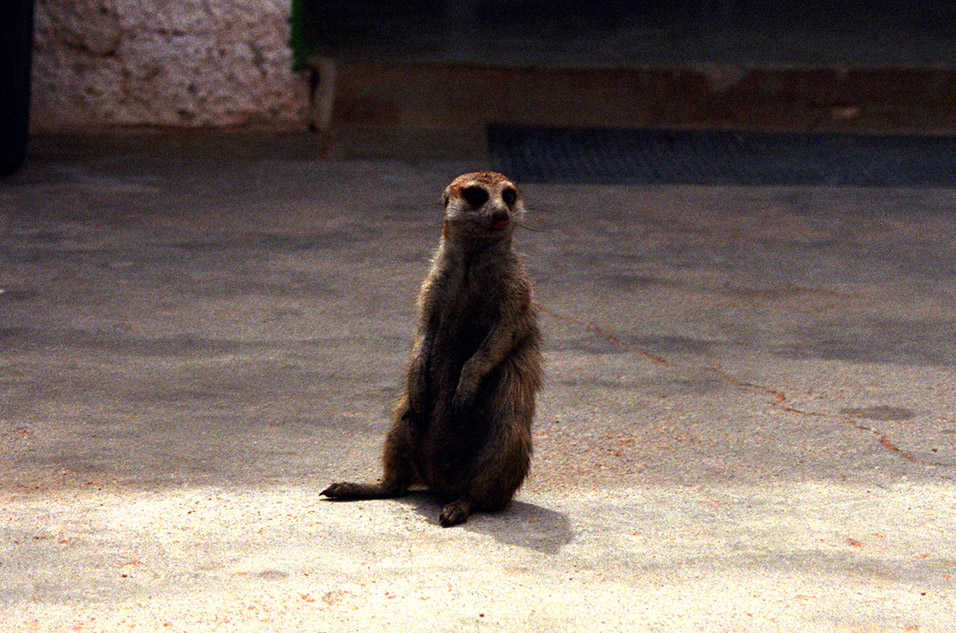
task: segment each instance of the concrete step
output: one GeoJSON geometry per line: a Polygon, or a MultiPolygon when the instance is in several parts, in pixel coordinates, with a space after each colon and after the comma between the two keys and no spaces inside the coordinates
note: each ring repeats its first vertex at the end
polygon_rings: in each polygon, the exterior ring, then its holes
{"type": "Polygon", "coordinates": [[[387,139],[383,147],[395,143],[419,143],[424,151],[440,151],[444,147],[454,154],[483,141],[484,127],[491,123],[569,126],[683,128],[880,133],[949,133],[956,130],[956,68],[750,66],[709,64],[629,68],[510,67],[408,62],[384,63],[314,57],[309,65],[313,70],[313,125],[329,137],[331,147],[347,154],[361,146],[374,147],[373,139],[387,139]]]}

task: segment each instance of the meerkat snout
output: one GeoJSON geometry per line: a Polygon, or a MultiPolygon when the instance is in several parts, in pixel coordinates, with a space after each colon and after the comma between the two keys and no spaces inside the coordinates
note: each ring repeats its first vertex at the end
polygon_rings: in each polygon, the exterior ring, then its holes
{"type": "Polygon", "coordinates": [[[493,227],[500,228],[506,227],[510,219],[509,212],[505,209],[495,209],[491,215],[491,223],[493,227]]]}

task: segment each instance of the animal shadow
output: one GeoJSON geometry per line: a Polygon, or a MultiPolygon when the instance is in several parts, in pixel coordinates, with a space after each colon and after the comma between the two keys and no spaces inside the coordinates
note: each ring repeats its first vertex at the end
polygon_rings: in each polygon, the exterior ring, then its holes
{"type": "MultiPolygon", "coordinates": [[[[465,523],[446,529],[466,531],[490,536],[500,543],[521,547],[549,555],[557,554],[563,546],[571,542],[573,535],[568,517],[562,513],[531,503],[520,501],[512,501],[505,509],[495,512],[474,512],[465,523]]],[[[443,507],[441,500],[425,492],[416,492],[400,499],[400,502],[413,507],[417,513],[423,517],[431,524],[439,526],[438,518],[443,507]]]]}

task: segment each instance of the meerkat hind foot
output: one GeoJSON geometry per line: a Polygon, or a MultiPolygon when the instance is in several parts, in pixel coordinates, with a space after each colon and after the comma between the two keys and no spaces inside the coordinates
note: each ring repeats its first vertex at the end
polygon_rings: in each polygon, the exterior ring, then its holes
{"type": "Polygon", "coordinates": [[[444,507],[439,518],[439,522],[442,527],[450,527],[465,522],[470,515],[474,507],[474,503],[468,499],[464,498],[460,498],[444,507]]]}

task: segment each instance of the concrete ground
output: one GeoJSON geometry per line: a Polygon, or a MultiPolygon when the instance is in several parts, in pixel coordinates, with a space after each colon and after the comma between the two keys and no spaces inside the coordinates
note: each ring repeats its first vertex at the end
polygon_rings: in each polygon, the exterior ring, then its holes
{"type": "Polygon", "coordinates": [[[411,337],[414,296],[440,229],[438,197],[446,181],[480,163],[319,160],[311,136],[40,137],[24,170],[0,183],[0,625],[3,631],[581,631],[955,631],[956,592],[956,190],[524,185],[531,214],[518,240],[535,278],[546,340],[547,384],[539,399],[532,474],[508,511],[474,516],[458,529],[437,526],[439,503],[427,496],[348,504],[325,502],[317,494],[330,480],[375,478],[390,402],[395,399],[411,337]]]}

